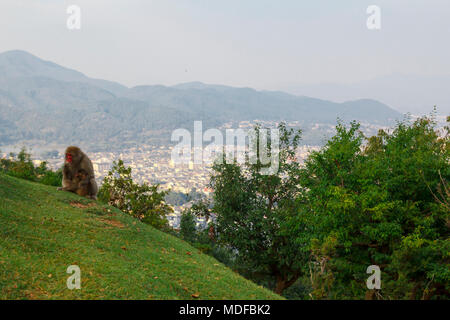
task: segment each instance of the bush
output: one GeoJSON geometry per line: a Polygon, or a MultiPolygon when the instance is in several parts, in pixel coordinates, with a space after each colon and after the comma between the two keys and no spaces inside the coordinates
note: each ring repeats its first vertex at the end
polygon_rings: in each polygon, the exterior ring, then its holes
{"type": "Polygon", "coordinates": [[[102,186],[99,191],[98,198],[101,201],[113,206],[145,223],[153,226],[159,229],[168,229],[168,222],[166,218],[167,214],[172,212],[172,208],[163,201],[168,192],[162,191],[158,191],[159,185],[137,184],[132,180],[130,167],[125,167],[123,161],[113,162],[113,167],[104,180],[102,186]]]}
{"type": "Polygon", "coordinates": [[[47,162],[43,162],[37,167],[35,167],[31,159],[31,154],[27,152],[26,148],[22,148],[20,152],[16,155],[12,153],[10,155],[10,159],[0,159],[0,171],[1,171],[11,176],[48,185],[55,186],[60,186],[62,179],[62,172],[63,171],[59,170],[55,172],[47,168],[47,162]]]}
{"type": "Polygon", "coordinates": [[[182,238],[183,239],[187,241],[192,242],[196,241],[197,237],[196,226],[195,217],[193,213],[189,210],[186,211],[181,214],[180,227],[180,234],[182,238]]]}
{"type": "Polygon", "coordinates": [[[44,174],[40,180],[39,182],[46,185],[53,186],[61,186],[61,184],[63,176],[62,174],[62,170],[61,169],[55,172],[49,170],[46,172],[44,174]]]}

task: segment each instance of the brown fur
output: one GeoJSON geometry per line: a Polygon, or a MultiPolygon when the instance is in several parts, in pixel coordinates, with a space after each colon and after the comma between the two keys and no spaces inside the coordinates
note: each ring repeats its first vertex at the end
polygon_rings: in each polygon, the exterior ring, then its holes
{"type": "Polygon", "coordinates": [[[78,186],[75,192],[80,196],[85,197],[89,195],[90,194],[89,189],[89,177],[87,173],[87,172],[82,169],[75,175],[75,177],[72,181],[72,183],[78,186]]]}
{"type": "Polygon", "coordinates": [[[94,199],[97,197],[98,187],[96,182],[92,163],[90,159],[82,152],[80,148],[73,146],[71,146],[66,149],[65,156],[65,160],[63,170],[62,188],[60,190],[72,192],[79,194],[79,195],[94,199]],[[71,157],[72,161],[68,161],[69,157],[71,157]]]}

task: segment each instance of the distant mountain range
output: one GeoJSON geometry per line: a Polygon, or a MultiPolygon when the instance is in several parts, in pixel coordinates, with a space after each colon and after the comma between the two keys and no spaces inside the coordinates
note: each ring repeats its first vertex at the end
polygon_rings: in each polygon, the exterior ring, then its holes
{"type": "Polygon", "coordinates": [[[182,84],[170,87],[157,85],[130,88],[114,82],[90,78],[81,73],[41,59],[25,51],[8,51],[0,55],[0,145],[9,145],[18,143],[43,144],[48,143],[73,144],[81,144],[96,148],[124,147],[141,143],[151,144],[169,141],[171,131],[176,128],[192,128],[193,120],[203,120],[204,128],[221,126],[225,123],[249,120],[298,121],[306,127],[314,123],[335,124],[338,117],[344,121],[356,120],[367,123],[382,125],[389,125],[396,119],[401,119],[402,115],[386,105],[374,100],[364,99],[339,103],[302,96],[296,96],[281,92],[259,91],[249,88],[239,88],[217,85],[207,85],[199,82],[182,84]]]}
{"type": "Polygon", "coordinates": [[[339,102],[360,97],[370,97],[391,105],[401,112],[408,112],[419,115],[428,114],[432,111],[435,105],[439,115],[450,115],[450,76],[433,76],[393,74],[393,75],[378,77],[370,80],[347,84],[338,84],[328,83],[312,85],[305,85],[285,87],[285,90],[294,94],[303,94],[339,102]]]}

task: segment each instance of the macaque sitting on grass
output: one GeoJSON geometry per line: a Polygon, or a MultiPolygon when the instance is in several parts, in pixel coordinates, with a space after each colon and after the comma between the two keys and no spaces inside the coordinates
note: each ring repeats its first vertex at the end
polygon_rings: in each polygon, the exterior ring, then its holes
{"type": "Polygon", "coordinates": [[[92,163],[85,153],[84,153],[77,147],[71,146],[66,149],[65,156],[65,160],[63,170],[62,186],[59,190],[67,191],[76,193],[82,196],[96,200],[97,199],[98,187],[96,182],[92,163]]]}

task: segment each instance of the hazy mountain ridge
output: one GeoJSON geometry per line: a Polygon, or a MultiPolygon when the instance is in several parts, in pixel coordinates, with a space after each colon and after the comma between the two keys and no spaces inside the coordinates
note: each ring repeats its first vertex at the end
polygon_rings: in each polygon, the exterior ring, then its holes
{"type": "Polygon", "coordinates": [[[64,144],[92,141],[91,145],[107,147],[111,145],[115,147],[137,143],[154,143],[169,140],[172,129],[183,127],[190,130],[194,120],[203,120],[204,127],[219,126],[227,122],[236,122],[248,120],[299,121],[308,125],[314,122],[334,124],[338,117],[345,121],[356,120],[384,125],[402,117],[400,113],[383,104],[373,100],[362,100],[340,103],[300,96],[294,96],[283,92],[259,91],[249,88],[237,88],[218,85],[207,85],[199,82],[187,83],[170,87],[158,85],[150,86],[139,86],[130,88],[114,82],[90,78],[77,71],[62,67],[52,62],[42,60],[24,51],[10,51],[0,55],[0,124],[2,128],[0,135],[0,144],[9,144],[24,141],[56,142],[64,144]]]}
{"type": "Polygon", "coordinates": [[[370,97],[394,106],[401,112],[410,112],[416,114],[429,114],[435,105],[439,114],[447,116],[450,112],[450,96],[447,91],[450,86],[450,76],[443,75],[439,76],[407,75],[396,74],[379,77],[369,80],[348,84],[325,83],[321,84],[292,86],[286,88],[287,91],[296,94],[304,94],[331,100],[336,102],[363,97],[370,97]]]}
{"type": "Polygon", "coordinates": [[[43,60],[27,52],[19,50],[13,50],[0,54],[0,80],[5,78],[9,79],[17,77],[17,78],[30,77],[40,77],[69,82],[81,82],[90,84],[109,91],[113,93],[119,93],[128,89],[128,88],[118,83],[100,79],[93,79],[86,76],[82,73],[75,70],[64,67],[50,61],[43,60]]]}

